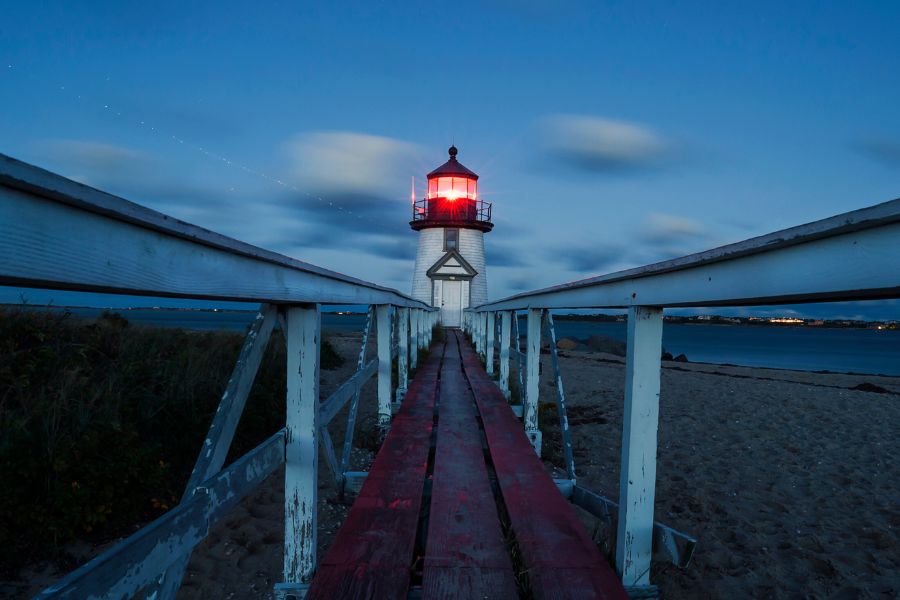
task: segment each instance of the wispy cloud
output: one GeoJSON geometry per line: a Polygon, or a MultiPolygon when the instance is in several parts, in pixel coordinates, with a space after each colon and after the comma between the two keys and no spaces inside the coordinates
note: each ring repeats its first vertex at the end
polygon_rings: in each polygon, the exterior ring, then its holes
{"type": "Polygon", "coordinates": [[[582,243],[578,244],[569,244],[555,248],[549,254],[550,261],[560,263],[564,268],[584,276],[603,273],[613,265],[621,262],[627,254],[627,248],[625,244],[618,245],[612,244],[582,243]]]}
{"type": "Polygon", "coordinates": [[[329,249],[355,249],[389,260],[413,260],[415,255],[415,237],[407,225],[411,215],[404,184],[411,173],[417,172],[419,149],[415,144],[392,138],[348,131],[319,131],[295,135],[285,146],[292,186],[305,191],[294,192],[283,198],[283,207],[291,219],[303,223],[307,236],[296,242],[306,247],[329,249]]]}
{"type": "Polygon", "coordinates": [[[288,156],[291,161],[291,174],[297,187],[325,191],[353,192],[371,195],[388,195],[394,190],[404,189],[403,184],[412,173],[416,173],[418,147],[411,143],[392,138],[348,131],[321,131],[298,134],[285,145],[288,156]]]}
{"type": "Polygon", "coordinates": [[[50,160],[61,163],[65,169],[71,173],[80,173],[85,183],[89,183],[91,178],[99,175],[103,177],[124,176],[131,174],[144,174],[153,167],[153,159],[146,153],[110,143],[91,140],[59,139],[52,139],[39,142],[35,145],[44,152],[50,160]]]}
{"type": "Polygon", "coordinates": [[[520,244],[518,247],[492,241],[488,241],[485,245],[486,262],[489,268],[502,267],[526,267],[532,265],[527,249],[520,244]]]}
{"type": "Polygon", "coordinates": [[[609,173],[662,167],[671,157],[672,151],[671,144],[650,128],[640,124],[594,116],[574,115],[555,115],[544,119],[541,125],[543,146],[546,152],[567,164],[593,173],[609,173]]]}
{"type": "Polygon", "coordinates": [[[705,226],[700,222],[690,218],[660,213],[651,213],[647,218],[642,230],[639,235],[642,241],[653,246],[665,246],[675,244],[691,243],[708,237],[705,226]]]}
{"type": "Polygon", "coordinates": [[[862,154],[883,164],[888,166],[900,168],[900,142],[883,138],[870,138],[858,142],[854,145],[862,154]]]}
{"type": "Polygon", "coordinates": [[[46,156],[53,168],[72,179],[108,192],[125,196],[130,200],[167,210],[175,208],[175,216],[186,219],[186,213],[195,213],[199,209],[215,205],[219,207],[227,201],[222,193],[211,188],[172,175],[162,163],[148,153],[119,145],[95,140],[51,139],[38,142],[34,146],[46,156]]]}

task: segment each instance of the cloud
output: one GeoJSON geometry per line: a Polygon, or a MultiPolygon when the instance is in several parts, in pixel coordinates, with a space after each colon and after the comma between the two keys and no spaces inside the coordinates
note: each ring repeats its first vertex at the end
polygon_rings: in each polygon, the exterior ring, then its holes
{"type": "Polygon", "coordinates": [[[538,280],[532,277],[521,276],[516,278],[508,279],[505,287],[514,292],[528,291],[542,287],[538,280]]]}
{"type": "Polygon", "coordinates": [[[643,125],[592,116],[566,115],[554,115],[542,121],[542,140],[545,151],[562,162],[589,172],[598,173],[609,173],[656,168],[663,166],[671,156],[671,145],[657,133],[643,125]]]}
{"type": "Polygon", "coordinates": [[[619,246],[610,244],[571,244],[558,247],[550,252],[551,261],[561,263],[568,270],[583,274],[595,274],[603,272],[613,265],[621,261],[628,249],[624,244],[619,246]]]}
{"type": "Polygon", "coordinates": [[[489,268],[500,267],[524,267],[531,266],[531,262],[527,258],[527,251],[521,248],[517,249],[510,246],[497,243],[496,242],[486,241],[485,246],[486,262],[489,268]]]}
{"type": "Polygon", "coordinates": [[[325,191],[352,192],[368,195],[379,195],[390,194],[396,190],[404,190],[411,174],[416,173],[416,158],[420,152],[416,145],[398,139],[346,131],[321,131],[298,134],[286,144],[286,151],[291,161],[291,174],[297,186],[325,191]]]}
{"type": "Polygon", "coordinates": [[[218,206],[226,202],[224,193],[192,183],[183,183],[181,178],[172,176],[168,168],[147,153],[111,143],[91,140],[52,139],[39,142],[35,145],[64,176],[110,193],[122,195],[130,200],[166,210],[177,207],[178,217],[185,218],[184,210],[191,212],[201,207],[218,206]]]}
{"type": "Polygon", "coordinates": [[[292,186],[304,192],[293,192],[281,199],[287,218],[302,223],[305,234],[298,235],[290,241],[303,247],[329,249],[354,249],[391,260],[413,260],[415,256],[415,237],[407,226],[412,214],[405,189],[410,175],[417,172],[418,146],[403,140],[348,131],[320,131],[297,134],[283,147],[290,163],[289,170],[292,186]]]}
{"type": "Polygon", "coordinates": [[[900,142],[879,138],[870,138],[856,143],[855,146],[862,154],[887,166],[896,167],[900,167],[900,142]]]}
{"type": "Polygon", "coordinates": [[[639,236],[643,242],[658,247],[688,243],[708,237],[706,230],[702,223],[693,219],[660,213],[653,213],[648,216],[645,224],[639,236]]]}
{"type": "Polygon", "coordinates": [[[639,228],[627,237],[638,242],[574,243],[558,246],[550,251],[547,258],[553,263],[560,264],[565,268],[582,276],[601,274],[610,272],[615,269],[652,263],[671,258],[682,256],[698,250],[698,246],[704,245],[711,240],[705,226],[700,222],[689,218],[659,213],[651,213],[639,228]]]}
{"type": "Polygon", "coordinates": [[[150,156],[140,151],[108,143],[88,140],[56,139],[39,142],[37,146],[52,160],[63,164],[64,168],[71,172],[83,173],[82,178],[87,179],[97,175],[115,175],[119,177],[131,174],[144,174],[152,168],[153,162],[150,156]]]}

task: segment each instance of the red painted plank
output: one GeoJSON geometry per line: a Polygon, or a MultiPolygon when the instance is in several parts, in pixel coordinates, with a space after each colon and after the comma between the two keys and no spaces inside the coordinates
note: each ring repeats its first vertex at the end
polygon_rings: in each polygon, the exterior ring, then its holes
{"type": "Polygon", "coordinates": [[[470,346],[463,342],[461,349],[465,371],[483,419],[485,432],[503,498],[522,558],[527,569],[532,591],[536,598],[599,598],[613,600],[627,600],[627,596],[616,575],[583,527],[571,507],[562,495],[530,445],[520,422],[516,419],[501,392],[486,374],[470,346]]]}
{"type": "Polygon", "coordinates": [[[424,579],[423,584],[423,598],[440,599],[477,600],[492,600],[502,598],[518,598],[514,580],[510,582],[510,573],[507,569],[444,567],[436,567],[431,570],[431,576],[424,579]]]}
{"type": "Polygon", "coordinates": [[[473,404],[474,399],[462,374],[456,337],[448,336],[441,377],[439,416],[428,533],[423,575],[423,598],[517,598],[516,584],[509,555],[504,541],[485,463],[481,437],[473,404]]]}
{"type": "Polygon", "coordinates": [[[410,386],[403,403],[355,501],[333,543],[323,558],[306,596],[308,600],[343,598],[405,598],[408,591],[429,450],[438,375],[441,357],[439,352],[434,352],[420,368],[410,386]]]}
{"type": "Polygon", "coordinates": [[[323,565],[318,569],[314,582],[315,593],[312,587],[306,598],[315,597],[328,598],[332,600],[349,598],[356,599],[377,600],[406,598],[410,575],[408,568],[388,568],[382,565],[350,564],[346,565],[323,565]],[[320,590],[328,590],[325,596],[320,590]]]}

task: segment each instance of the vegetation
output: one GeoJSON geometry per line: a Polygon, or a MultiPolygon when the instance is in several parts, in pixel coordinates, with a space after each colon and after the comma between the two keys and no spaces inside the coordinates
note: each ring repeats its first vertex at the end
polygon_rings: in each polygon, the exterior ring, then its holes
{"type": "MultiPolygon", "coordinates": [[[[230,332],[202,332],[132,326],[119,315],[107,313],[95,321],[83,321],[61,311],[2,310],[0,318],[0,568],[5,573],[41,558],[62,558],[62,546],[75,539],[102,540],[129,533],[135,524],[154,518],[178,502],[243,341],[243,334],[230,332]]],[[[270,343],[232,445],[230,459],[242,455],[284,425],[285,345],[277,338],[270,343]]],[[[335,368],[343,361],[326,339],[322,347],[322,368],[335,368]]]]}

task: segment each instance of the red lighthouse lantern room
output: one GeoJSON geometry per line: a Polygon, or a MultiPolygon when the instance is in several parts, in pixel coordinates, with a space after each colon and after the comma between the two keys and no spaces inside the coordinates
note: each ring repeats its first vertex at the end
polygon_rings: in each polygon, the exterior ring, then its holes
{"type": "Polygon", "coordinates": [[[409,225],[416,231],[433,227],[455,227],[476,229],[486,233],[494,227],[491,221],[491,204],[479,199],[477,188],[478,175],[460,163],[456,158],[458,151],[454,145],[449,150],[449,160],[428,174],[428,191],[426,197],[415,201],[413,207],[413,219],[409,225]]]}

